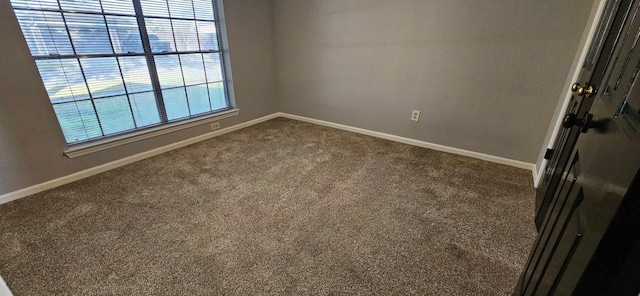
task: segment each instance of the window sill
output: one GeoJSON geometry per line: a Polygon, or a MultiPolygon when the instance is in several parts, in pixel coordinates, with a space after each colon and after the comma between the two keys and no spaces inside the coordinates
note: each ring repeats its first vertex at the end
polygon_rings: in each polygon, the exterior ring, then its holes
{"type": "Polygon", "coordinates": [[[72,146],[68,149],[64,151],[64,155],[71,159],[116,147],[140,141],[154,137],[178,131],[219,120],[239,115],[239,109],[233,109],[205,116],[159,126],[118,136],[102,140],[72,146]]]}

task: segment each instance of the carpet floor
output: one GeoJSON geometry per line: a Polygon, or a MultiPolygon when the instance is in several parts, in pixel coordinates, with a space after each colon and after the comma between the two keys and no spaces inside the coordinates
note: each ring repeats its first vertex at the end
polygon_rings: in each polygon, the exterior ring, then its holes
{"type": "Polygon", "coordinates": [[[116,295],[321,294],[511,295],[536,235],[533,223],[534,192],[529,171],[402,144],[292,120],[278,118],[110,171],[0,206],[0,273],[15,295],[116,295]]]}

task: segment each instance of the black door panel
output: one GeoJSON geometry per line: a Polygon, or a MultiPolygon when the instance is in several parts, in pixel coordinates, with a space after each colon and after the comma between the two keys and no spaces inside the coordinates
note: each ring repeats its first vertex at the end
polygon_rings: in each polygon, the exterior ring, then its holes
{"type": "MultiPolygon", "coordinates": [[[[579,77],[578,82],[587,85],[600,85],[606,74],[609,65],[616,60],[614,49],[626,40],[625,24],[629,26],[629,21],[633,16],[634,0],[610,0],[607,4],[583,66],[579,77]]],[[[570,128],[562,128],[557,135],[553,148],[554,154],[550,160],[545,165],[543,178],[536,191],[536,226],[539,230],[550,204],[569,162],[575,144],[580,134],[579,128],[574,127],[570,128]]],[[[564,114],[576,114],[580,119],[587,115],[593,103],[593,97],[573,95],[564,114]]]]}
{"type": "Polygon", "coordinates": [[[595,89],[603,90],[587,100],[587,96],[572,101],[568,111],[575,111],[578,128],[572,127],[560,134],[558,152],[550,162],[556,167],[547,168],[546,183],[536,218],[539,234],[514,295],[639,295],[636,286],[623,281],[624,274],[620,271],[637,269],[640,275],[640,262],[633,264],[628,262],[633,256],[633,250],[640,252],[640,208],[640,197],[637,189],[639,181],[637,175],[640,169],[640,78],[640,1],[622,1],[614,19],[619,20],[618,26],[613,25],[602,48],[613,48],[610,54],[602,54],[591,76],[602,79],[595,89]],[[606,65],[605,72],[600,72],[598,64],[606,65]],[[607,294],[623,290],[624,294],[607,294]],[[627,231],[634,228],[636,232],[627,231]]]}

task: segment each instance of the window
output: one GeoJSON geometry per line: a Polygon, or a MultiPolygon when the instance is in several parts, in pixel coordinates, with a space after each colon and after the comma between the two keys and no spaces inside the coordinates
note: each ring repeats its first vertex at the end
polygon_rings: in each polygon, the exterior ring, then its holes
{"type": "Polygon", "coordinates": [[[224,53],[221,49],[220,27],[216,0],[10,0],[68,144],[76,144],[224,111],[230,109],[224,67],[224,53]]]}

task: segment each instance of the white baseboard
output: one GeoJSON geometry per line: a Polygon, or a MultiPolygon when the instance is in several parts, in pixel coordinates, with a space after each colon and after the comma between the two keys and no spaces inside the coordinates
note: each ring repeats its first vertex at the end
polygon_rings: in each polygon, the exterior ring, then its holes
{"type": "Polygon", "coordinates": [[[113,169],[144,159],[151,157],[205,140],[247,127],[278,117],[278,113],[274,113],[263,117],[211,132],[185,140],[140,153],[78,172],[19,190],[2,195],[0,195],[0,205],[5,203],[31,195],[88,177],[113,169]]]}
{"type": "Polygon", "coordinates": [[[504,158],[486,154],[465,150],[446,146],[427,142],[404,137],[369,130],[321,120],[301,116],[280,112],[279,111],[278,116],[325,126],[366,135],[401,143],[430,149],[474,158],[496,163],[524,169],[531,170],[534,180],[537,174],[535,164],[504,158]]]}
{"type": "Polygon", "coordinates": [[[2,278],[0,275],[0,296],[13,296],[12,292],[11,292],[6,283],[2,278]]]}
{"type": "Polygon", "coordinates": [[[320,120],[279,112],[263,117],[208,133],[192,138],[164,146],[91,168],[12,192],[0,196],[0,205],[5,203],[31,195],[66,184],[135,162],[202,141],[260,123],[274,118],[281,117],[302,121],[348,131],[406,144],[435,150],[460,155],[474,158],[524,169],[531,170],[534,178],[534,186],[537,186],[540,177],[534,164],[509,159],[476,152],[451,147],[403,137],[369,130],[320,120]]]}

